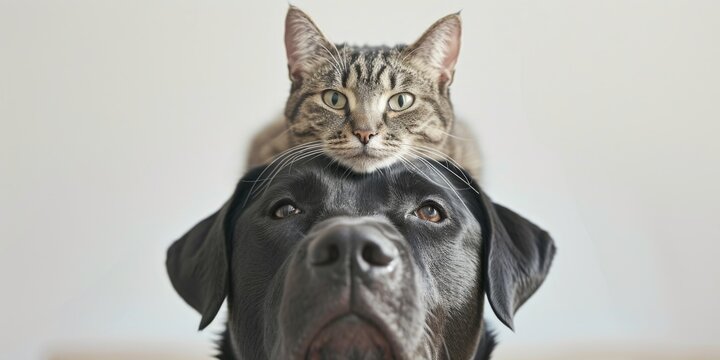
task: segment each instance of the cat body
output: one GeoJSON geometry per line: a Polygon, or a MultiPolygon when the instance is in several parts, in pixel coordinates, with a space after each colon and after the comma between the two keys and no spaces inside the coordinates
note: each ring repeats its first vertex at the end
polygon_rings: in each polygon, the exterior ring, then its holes
{"type": "Polygon", "coordinates": [[[372,172],[399,161],[406,162],[414,158],[452,159],[478,178],[480,174],[480,152],[468,127],[455,120],[449,92],[459,51],[461,26],[459,14],[448,15],[435,23],[414,44],[390,47],[351,46],[344,44],[336,45],[329,42],[306,14],[291,5],[286,20],[285,39],[289,73],[292,85],[283,116],[256,135],[250,149],[248,166],[252,167],[270,162],[281,154],[290,154],[297,158],[325,153],[339,163],[359,173],[372,172]]]}

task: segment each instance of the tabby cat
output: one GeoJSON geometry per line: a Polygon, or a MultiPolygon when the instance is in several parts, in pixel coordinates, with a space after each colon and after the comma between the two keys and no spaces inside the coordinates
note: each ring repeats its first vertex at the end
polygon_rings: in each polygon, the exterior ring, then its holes
{"type": "Polygon", "coordinates": [[[280,155],[295,154],[295,159],[323,153],[358,173],[372,172],[397,162],[419,157],[434,159],[452,159],[476,176],[480,175],[479,152],[471,134],[465,126],[455,121],[449,93],[460,48],[461,22],[459,14],[451,14],[437,21],[413,45],[381,46],[350,46],[346,44],[335,45],[327,40],[311,19],[298,8],[290,6],[285,23],[285,39],[289,76],[292,83],[283,118],[271,124],[256,136],[251,147],[248,166],[252,167],[269,162],[280,155]]]}

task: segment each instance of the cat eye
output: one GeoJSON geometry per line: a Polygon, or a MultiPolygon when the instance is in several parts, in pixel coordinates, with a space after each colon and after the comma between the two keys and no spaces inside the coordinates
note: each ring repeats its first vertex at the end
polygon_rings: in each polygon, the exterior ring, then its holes
{"type": "Polygon", "coordinates": [[[276,219],[282,219],[294,215],[298,215],[302,211],[293,205],[288,203],[283,204],[278,206],[273,210],[273,217],[276,219]]]}
{"type": "Polygon", "coordinates": [[[438,223],[444,220],[445,218],[442,211],[438,205],[432,204],[426,204],[417,209],[414,214],[420,219],[423,220],[435,223],[438,223]]]}
{"type": "Polygon", "coordinates": [[[339,110],[343,109],[346,105],[347,99],[343,94],[335,90],[325,90],[322,95],[323,102],[328,106],[334,109],[339,110]]]}
{"type": "Polygon", "coordinates": [[[414,100],[414,96],[409,93],[405,92],[403,93],[399,93],[394,95],[389,99],[388,104],[391,110],[396,111],[402,111],[407,109],[413,104],[414,100]]]}

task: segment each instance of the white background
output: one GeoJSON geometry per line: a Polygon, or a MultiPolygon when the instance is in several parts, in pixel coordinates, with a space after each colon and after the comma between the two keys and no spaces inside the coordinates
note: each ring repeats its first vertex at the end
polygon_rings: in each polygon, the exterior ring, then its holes
{"type": "MultiPolygon", "coordinates": [[[[719,298],[720,184],[720,1],[580,1],[325,1],[298,1],[332,40],[374,44],[412,41],[437,18],[461,9],[464,23],[463,43],[452,94],[458,116],[473,124],[483,148],[486,192],[551,231],[559,252],[546,284],[518,313],[515,334],[500,329],[501,350],[606,346],[683,349],[716,347],[720,326],[719,298]]],[[[250,136],[281,112],[288,87],[282,35],[286,2],[132,0],[0,1],[0,359],[37,359],[65,349],[106,348],[166,348],[207,354],[220,322],[202,334],[196,331],[200,317],[175,294],[164,271],[165,249],[183,232],[223,203],[241,172],[250,136]]]]}

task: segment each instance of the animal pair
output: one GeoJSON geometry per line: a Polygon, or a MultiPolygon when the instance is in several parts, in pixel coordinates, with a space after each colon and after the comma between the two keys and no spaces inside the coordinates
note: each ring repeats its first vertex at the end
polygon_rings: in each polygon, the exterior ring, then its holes
{"type": "Polygon", "coordinates": [[[466,172],[448,163],[421,158],[368,174],[355,174],[322,155],[299,160],[292,166],[282,166],[283,160],[251,170],[238,184],[232,197],[215,213],[198,224],[168,249],[167,268],[173,285],[182,298],[202,315],[200,330],[206,327],[215,317],[225,298],[228,306],[227,327],[221,342],[219,359],[488,359],[495,343],[483,321],[483,305],[485,294],[496,316],[511,329],[515,312],[544,281],[555,253],[554,243],[546,232],[514,212],[491,201],[466,172]]]}

